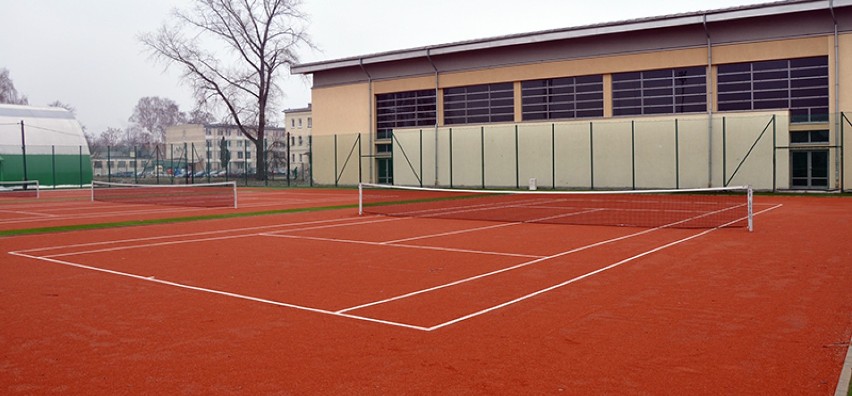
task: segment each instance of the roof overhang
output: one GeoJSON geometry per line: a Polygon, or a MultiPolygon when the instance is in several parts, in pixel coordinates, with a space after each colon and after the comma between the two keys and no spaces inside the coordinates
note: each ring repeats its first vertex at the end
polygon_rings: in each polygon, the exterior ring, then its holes
{"type": "Polygon", "coordinates": [[[852,0],[791,0],[785,1],[713,10],[592,25],[480,39],[373,54],[326,61],[315,62],[295,65],[290,69],[293,74],[309,74],[322,71],[380,63],[391,62],[472,51],[571,39],[674,27],[715,23],[736,20],[836,8],[852,6],[852,0]]]}

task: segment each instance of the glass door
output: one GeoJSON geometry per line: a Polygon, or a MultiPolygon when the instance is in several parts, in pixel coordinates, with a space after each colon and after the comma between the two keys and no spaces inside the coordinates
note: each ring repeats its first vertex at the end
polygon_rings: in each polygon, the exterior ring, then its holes
{"type": "Polygon", "coordinates": [[[796,150],[790,152],[791,158],[791,187],[795,189],[828,189],[829,185],[828,180],[828,174],[829,154],[828,150],[796,150]]]}

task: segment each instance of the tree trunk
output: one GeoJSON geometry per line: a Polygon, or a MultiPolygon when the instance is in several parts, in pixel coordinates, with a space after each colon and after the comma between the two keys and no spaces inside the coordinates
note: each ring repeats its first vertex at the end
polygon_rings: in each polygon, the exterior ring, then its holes
{"type": "Polygon", "coordinates": [[[256,163],[256,179],[261,181],[266,180],[266,154],[264,148],[264,142],[263,133],[259,133],[258,137],[255,142],[256,152],[255,165],[256,163]]]}

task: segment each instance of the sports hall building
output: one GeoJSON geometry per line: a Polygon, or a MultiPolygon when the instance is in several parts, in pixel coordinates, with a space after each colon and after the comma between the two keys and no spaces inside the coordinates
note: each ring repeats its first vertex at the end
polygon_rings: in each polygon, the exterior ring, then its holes
{"type": "Polygon", "coordinates": [[[319,184],[354,184],[360,181],[410,185],[455,187],[520,188],[534,181],[539,188],[610,189],[667,188],[749,185],[761,190],[848,190],[852,184],[852,164],[843,155],[852,133],[852,0],[791,0],[755,5],[591,25],[413,48],[293,66],[293,73],[313,75],[313,179],[319,184]]]}

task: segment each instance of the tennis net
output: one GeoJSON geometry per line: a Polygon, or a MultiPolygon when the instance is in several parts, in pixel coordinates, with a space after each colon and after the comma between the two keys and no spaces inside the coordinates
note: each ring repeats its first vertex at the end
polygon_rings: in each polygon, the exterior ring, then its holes
{"type": "Polygon", "coordinates": [[[40,185],[38,180],[30,180],[28,181],[0,181],[0,198],[40,198],[40,185]]]}
{"type": "Polygon", "coordinates": [[[418,217],[534,223],[619,226],[656,228],[661,227],[684,228],[745,227],[752,230],[752,193],[750,187],[736,187],[669,190],[597,191],[507,191],[422,188],[361,183],[359,187],[359,213],[406,217],[418,217]]]}
{"type": "Polygon", "coordinates": [[[92,201],[115,202],[133,204],[168,205],[173,206],[200,207],[230,207],[237,208],[236,182],[207,183],[186,185],[154,185],[115,183],[93,181],[91,193],[92,201]]]}

